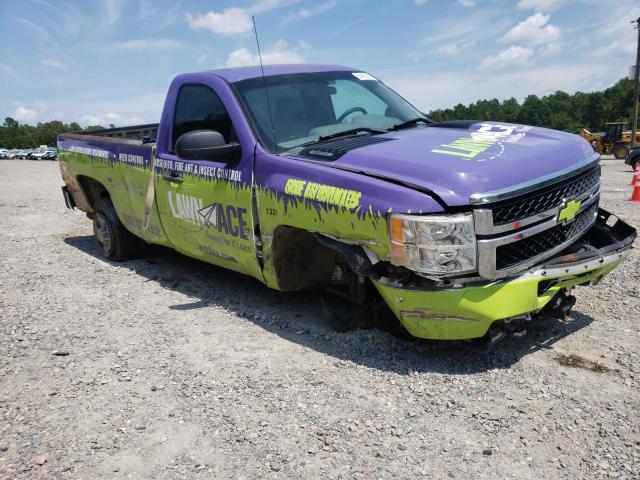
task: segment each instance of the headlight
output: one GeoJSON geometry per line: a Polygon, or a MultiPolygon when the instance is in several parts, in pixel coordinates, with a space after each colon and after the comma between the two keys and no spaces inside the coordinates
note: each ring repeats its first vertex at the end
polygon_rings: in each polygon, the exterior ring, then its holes
{"type": "Polygon", "coordinates": [[[412,270],[437,276],[443,276],[470,272],[476,270],[476,242],[472,215],[468,214],[449,215],[445,216],[392,214],[389,218],[389,228],[391,252],[390,256],[392,264],[406,267],[412,270]]]}

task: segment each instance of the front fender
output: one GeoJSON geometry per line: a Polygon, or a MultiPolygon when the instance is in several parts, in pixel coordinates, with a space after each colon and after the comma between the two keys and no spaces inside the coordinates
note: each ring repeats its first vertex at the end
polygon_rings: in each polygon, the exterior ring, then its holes
{"type": "Polygon", "coordinates": [[[273,233],[280,226],[294,227],[315,234],[320,234],[347,244],[365,247],[380,259],[387,259],[389,255],[387,216],[389,212],[416,213],[441,213],[443,209],[439,203],[425,193],[387,181],[352,172],[330,168],[318,163],[282,156],[259,154],[256,161],[256,198],[263,244],[264,274],[268,285],[278,289],[273,267],[273,233]]]}

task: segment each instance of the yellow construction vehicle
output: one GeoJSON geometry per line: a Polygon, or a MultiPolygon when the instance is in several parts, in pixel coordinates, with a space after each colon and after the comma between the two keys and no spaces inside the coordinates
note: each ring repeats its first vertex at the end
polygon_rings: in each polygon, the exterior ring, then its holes
{"type": "MultiPolygon", "coordinates": [[[[613,154],[618,159],[624,159],[628,154],[631,144],[631,140],[632,134],[631,130],[625,130],[625,124],[622,122],[610,122],[605,125],[606,128],[604,132],[592,133],[583,128],[578,134],[589,142],[598,153],[603,154],[613,154]]],[[[636,142],[640,145],[640,134],[636,134],[636,142]]]]}

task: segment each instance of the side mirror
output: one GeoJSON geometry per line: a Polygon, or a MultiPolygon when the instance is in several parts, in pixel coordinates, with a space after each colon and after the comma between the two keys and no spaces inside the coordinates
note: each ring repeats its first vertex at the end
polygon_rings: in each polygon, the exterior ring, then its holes
{"type": "Polygon", "coordinates": [[[240,159],[241,153],[241,148],[239,143],[226,143],[224,137],[219,132],[212,130],[195,130],[182,134],[176,142],[175,147],[176,154],[180,159],[187,160],[205,160],[219,162],[229,164],[234,164],[240,159]]]}

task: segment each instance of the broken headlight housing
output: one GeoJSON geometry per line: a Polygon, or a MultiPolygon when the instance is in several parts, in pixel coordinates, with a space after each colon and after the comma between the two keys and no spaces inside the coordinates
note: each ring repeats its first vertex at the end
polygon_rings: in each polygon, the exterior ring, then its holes
{"type": "Polygon", "coordinates": [[[475,234],[472,214],[438,215],[424,215],[390,214],[389,219],[390,251],[391,264],[403,266],[414,271],[435,276],[451,276],[474,271],[477,267],[477,258],[475,234]]]}

